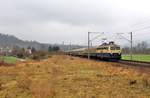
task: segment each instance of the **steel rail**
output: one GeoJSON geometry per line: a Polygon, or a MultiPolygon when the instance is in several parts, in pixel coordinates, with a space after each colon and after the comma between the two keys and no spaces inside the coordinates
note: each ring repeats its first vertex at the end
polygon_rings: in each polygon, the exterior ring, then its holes
{"type": "Polygon", "coordinates": [[[118,63],[132,65],[132,66],[145,67],[149,67],[150,69],[150,62],[139,61],[129,60],[119,60],[118,63]]]}

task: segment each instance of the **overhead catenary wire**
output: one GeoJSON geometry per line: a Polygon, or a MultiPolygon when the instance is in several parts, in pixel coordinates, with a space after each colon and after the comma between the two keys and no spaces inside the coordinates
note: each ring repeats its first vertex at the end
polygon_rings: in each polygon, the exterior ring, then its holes
{"type": "Polygon", "coordinates": [[[148,19],[141,22],[140,23],[137,23],[127,27],[121,27],[113,30],[113,31],[118,31],[118,30],[124,32],[124,30],[127,30],[125,32],[131,32],[132,31],[132,32],[139,32],[139,31],[143,31],[143,30],[150,29],[150,26],[149,25],[150,25],[150,19],[148,19]],[[137,26],[143,27],[139,29],[139,27],[136,27],[137,26]],[[135,29],[134,27],[136,27],[135,29]],[[148,26],[147,25],[148,25],[148,26]],[[143,26],[144,26],[144,27],[143,26]],[[133,28],[134,28],[134,29],[133,28]]]}

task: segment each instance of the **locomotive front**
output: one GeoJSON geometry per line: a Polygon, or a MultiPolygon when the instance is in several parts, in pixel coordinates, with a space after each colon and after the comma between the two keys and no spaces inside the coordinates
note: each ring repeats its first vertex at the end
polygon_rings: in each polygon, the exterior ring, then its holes
{"type": "Polygon", "coordinates": [[[114,42],[110,42],[109,44],[105,43],[101,45],[98,47],[97,46],[96,53],[97,53],[99,58],[112,59],[119,59],[117,60],[121,59],[121,47],[120,46],[115,44],[114,42]]]}

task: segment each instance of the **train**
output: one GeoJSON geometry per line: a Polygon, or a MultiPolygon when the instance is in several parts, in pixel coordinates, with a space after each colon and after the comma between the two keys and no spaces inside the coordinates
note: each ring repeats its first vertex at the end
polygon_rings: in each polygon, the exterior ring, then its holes
{"type": "Polygon", "coordinates": [[[103,43],[100,45],[96,47],[88,48],[90,49],[86,48],[83,48],[70,50],[66,52],[66,54],[74,56],[76,56],[88,58],[88,57],[96,59],[107,60],[120,60],[121,58],[121,54],[122,50],[120,46],[121,45],[114,44],[116,43],[112,41],[108,43],[103,43]]]}

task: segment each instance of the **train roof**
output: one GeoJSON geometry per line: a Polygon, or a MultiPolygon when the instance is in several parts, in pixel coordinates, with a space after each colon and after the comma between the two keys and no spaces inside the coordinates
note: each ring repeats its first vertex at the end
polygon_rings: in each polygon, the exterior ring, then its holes
{"type": "Polygon", "coordinates": [[[87,48],[79,48],[77,49],[70,50],[67,52],[72,52],[79,51],[83,51],[87,48]]]}
{"type": "MultiPolygon", "coordinates": [[[[120,47],[120,45],[118,45],[113,42],[108,42],[110,43],[104,43],[96,47],[92,47],[89,49],[94,49],[100,47],[107,47],[111,46],[116,47],[120,47]]],[[[75,49],[66,51],[67,52],[71,52],[84,51],[88,49],[86,48],[77,48],[79,49],[75,49]]]]}
{"type": "Polygon", "coordinates": [[[111,45],[107,44],[108,45],[99,45],[99,47],[108,46],[114,46],[119,47],[120,45],[115,44],[111,45]]]}
{"type": "Polygon", "coordinates": [[[120,45],[118,45],[113,42],[108,42],[110,43],[104,43],[98,46],[100,47],[107,46],[105,47],[109,46],[113,46],[120,47],[120,45]]]}

